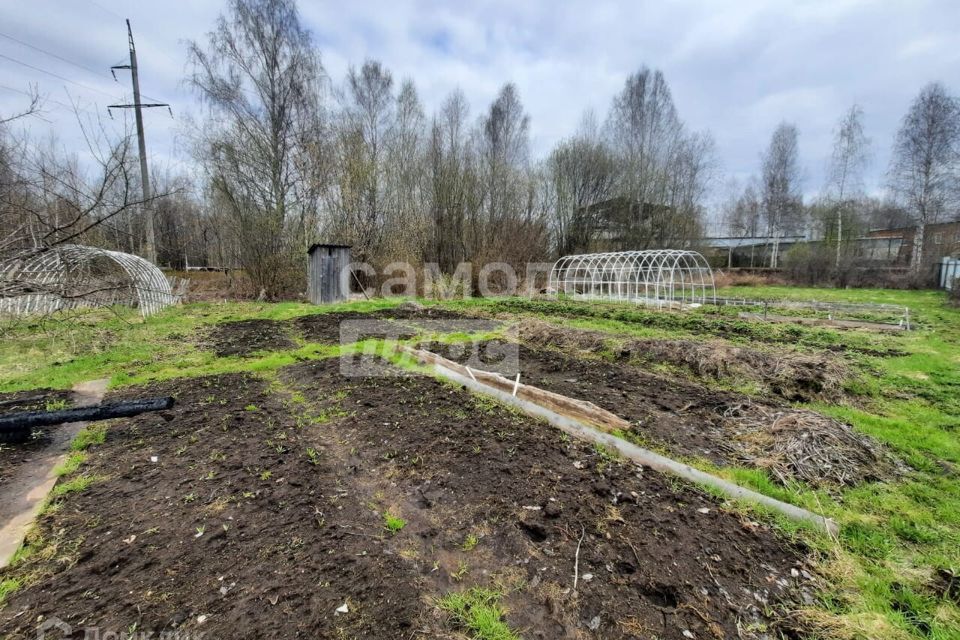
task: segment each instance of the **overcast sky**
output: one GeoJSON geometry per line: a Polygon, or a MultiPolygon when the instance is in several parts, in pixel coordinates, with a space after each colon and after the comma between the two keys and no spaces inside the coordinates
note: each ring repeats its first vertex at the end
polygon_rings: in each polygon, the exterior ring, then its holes
{"type": "MultiPolygon", "coordinates": [[[[780,120],[797,124],[805,193],[814,195],[821,187],[835,122],[854,101],[862,105],[873,152],[866,188],[880,191],[897,125],[913,97],[927,82],[940,81],[960,93],[960,1],[833,0],[782,3],[771,0],[630,2],[519,0],[468,2],[300,1],[301,16],[312,31],[331,80],[340,83],[348,67],[376,57],[392,70],[396,79],[413,78],[429,113],[458,86],[470,100],[474,118],[488,105],[504,82],[515,82],[531,119],[533,153],[540,158],[559,140],[573,132],[585,109],[593,108],[602,118],[627,75],[645,65],[664,71],[682,119],[693,129],[709,130],[716,140],[720,171],[717,194],[731,176],[742,181],[758,171],[760,153],[780,120]]],[[[138,49],[142,90],[148,98],[173,103],[174,118],[160,108],[146,115],[148,151],[156,166],[190,167],[178,132],[186,114],[199,112],[196,100],[183,84],[186,39],[203,39],[225,6],[225,0],[146,2],[111,0],[0,0],[0,115],[12,113],[27,99],[22,93],[35,83],[47,100],[43,117],[18,122],[39,137],[55,131],[62,146],[81,151],[82,138],[67,105],[78,101],[87,115],[106,112],[105,105],[130,100],[129,75],[118,71],[119,84],[108,73],[109,66],[127,61],[125,18],[131,18],[138,49]]]]}

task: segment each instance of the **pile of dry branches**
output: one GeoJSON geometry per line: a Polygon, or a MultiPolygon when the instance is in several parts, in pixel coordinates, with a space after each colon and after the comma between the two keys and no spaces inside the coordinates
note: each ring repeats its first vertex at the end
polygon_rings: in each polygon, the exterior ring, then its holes
{"type": "Polygon", "coordinates": [[[745,401],[721,407],[720,412],[724,428],[731,438],[726,448],[728,452],[748,465],[769,470],[781,483],[786,484],[792,480],[802,480],[813,486],[841,487],[885,479],[900,472],[900,463],[871,438],[854,430],[851,426],[837,420],[807,410],[772,407],[745,401]]]}

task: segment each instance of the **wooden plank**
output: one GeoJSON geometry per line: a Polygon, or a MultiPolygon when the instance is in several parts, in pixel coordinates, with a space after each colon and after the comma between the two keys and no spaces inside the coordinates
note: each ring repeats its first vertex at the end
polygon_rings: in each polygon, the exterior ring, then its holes
{"type": "Polygon", "coordinates": [[[513,393],[515,383],[495,373],[471,369],[428,351],[397,345],[396,350],[416,358],[420,363],[432,365],[438,375],[480,393],[489,395],[504,403],[518,407],[527,414],[542,418],[571,436],[612,449],[635,463],[694,482],[711,487],[734,499],[742,499],[768,507],[796,521],[811,523],[835,537],[840,529],[834,520],[743,487],[652,451],[643,448],[610,433],[631,426],[627,421],[586,401],[577,400],[527,385],[519,385],[517,392],[513,393]]]}
{"type": "Polygon", "coordinates": [[[533,386],[515,382],[496,373],[472,369],[431,352],[398,344],[397,350],[413,357],[422,364],[438,365],[481,382],[498,390],[535,403],[548,408],[555,412],[593,425],[606,432],[629,431],[632,425],[626,420],[587,401],[574,399],[533,386]]]}

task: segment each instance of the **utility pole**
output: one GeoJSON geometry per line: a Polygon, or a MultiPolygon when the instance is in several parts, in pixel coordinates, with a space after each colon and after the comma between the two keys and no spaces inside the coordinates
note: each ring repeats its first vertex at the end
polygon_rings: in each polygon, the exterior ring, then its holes
{"type": "Polygon", "coordinates": [[[143,209],[145,222],[146,242],[144,249],[145,258],[155,264],[157,260],[154,218],[150,201],[151,194],[148,171],[142,111],[143,108],[163,107],[170,109],[170,105],[165,103],[141,103],[136,52],[130,22],[127,18],[130,64],[111,66],[111,73],[117,69],[129,69],[131,73],[133,89],[133,104],[110,104],[107,109],[120,108],[133,108],[135,112],[135,117],[138,140],[142,190],[143,209]]]}

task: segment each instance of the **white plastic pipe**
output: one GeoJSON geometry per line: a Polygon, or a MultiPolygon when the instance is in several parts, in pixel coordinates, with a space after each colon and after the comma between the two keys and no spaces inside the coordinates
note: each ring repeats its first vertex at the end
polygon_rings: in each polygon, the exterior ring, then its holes
{"type": "Polygon", "coordinates": [[[763,505],[796,521],[810,523],[833,536],[837,535],[839,528],[835,521],[791,504],[780,501],[638,446],[623,439],[599,430],[580,421],[560,414],[523,398],[515,396],[460,374],[436,362],[433,369],[437,375],[462,385],[473,391],[490,396],[504,403],[517,407],[529,415],[542,418],[571,436],[612,449],[635,463],[697,483],[711,487],[734,499],[744,500],[763,505]]]}

